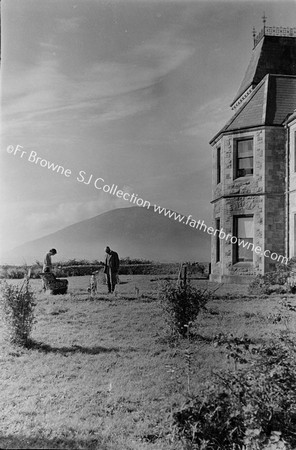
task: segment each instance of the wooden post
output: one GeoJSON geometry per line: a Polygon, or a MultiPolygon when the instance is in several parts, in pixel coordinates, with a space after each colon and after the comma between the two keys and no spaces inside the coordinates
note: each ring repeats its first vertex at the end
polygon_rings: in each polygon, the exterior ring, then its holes
{"type": "Polygon", "coordinates": [[[187,282],[187,265],[184,265],[183,268],[184,268],[183,277],[183,285],[186,286],[187,282]]]}
{"type": "Polygon", "coordinates": [[[178,275],[177,285],[180,286],[181,286],[182,282],[182,269],[183,265],[181,262],[179,270],[178,275]]]}
{"type": "Polygon", "coordinates": [[[178,276],[178,280],[177,282],[178,286],[182,286],[180,287],[186,286],[187,282],[187,265],[183,263],[181,263],[179,272],[178,276]]]}

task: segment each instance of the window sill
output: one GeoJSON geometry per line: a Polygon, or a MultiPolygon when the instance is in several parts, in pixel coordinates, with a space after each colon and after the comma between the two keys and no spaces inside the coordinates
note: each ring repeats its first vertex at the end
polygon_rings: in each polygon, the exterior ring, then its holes
{"type": "Polygon", "coordinates": [[[239,262],[233,263],[233,267],[253,267],[254,263],[251,261],[247,262],[239,262]]]}
{"type": "Polygon", "coordinates": [[[239,182],[246,180],[250,181],[250,179],[254,178],[254,175],[247,175],[243,177],[234,178],[233,180],[234,182],[237,181],[241,181],[239,182]]]}

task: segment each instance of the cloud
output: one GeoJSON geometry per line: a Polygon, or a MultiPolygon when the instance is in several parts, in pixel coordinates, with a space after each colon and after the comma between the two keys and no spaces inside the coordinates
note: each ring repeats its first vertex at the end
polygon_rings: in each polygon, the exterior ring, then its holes
{"type": "Polygon", "coordinates": [[[47,42],[40,42],[39,44],[41,48],[46,50],[47,51],[51,52],[55,52],[61,48],[60,45],[56,44],[51,40],[47,42]]]}
{"type": "MultiPolygon", "coordinates": [[[[184,39],[180,39],[173,30],[160,32],[154,37],[134,47],[122,57],[112,60],[92,63],[84,67],[79,67],[76,73],[66,73],[61,70],[58,58],[50,55],[48,49],[54,54],[57,47],[50,40],[41,44],[42,50],[34,65],[15,64],[11,70],[7,69],[4,73],[3,80],[4,93],[3,98],[3,111],[4,125],[8,131],[17,127],[28,127],[34,120],[34,126],[45,129],[47,126],[50,130],[54,122],[65,120],[73,120],[79,113],[85,122],[89,113],[90,122],[101,123],[107,121],[116,120],[149,110],[156,105],[158,100],[157,96],[153,96],[153,87],[158,84],[160,80],[181,65],[193,54],[194,50],[184,39]]],[[[79,19],[59,19],[59,27],[65,31],[79,26],[79,19]]]]}
{"type": "Polygon", "coordinates": [[[74,119],[78,113],[83,120],[87,119],[87,114],[96,119],[96,123],[123,118],[150,109],[157,99],[149,98],[149,86],[152,82],[151,78],[147,80],[145,71],[135,70],[125,64],[117,63],[103,63],[90,69],[78,77],[72,78],[60,73],[55,60],[45,60],[27,70],[23,68],[17,72],[22,74],[21,78],[14,74],[5,77],[3,82],[5,89],[3,107],[4,131],[8,132],[12,128],[15,132],[17,127],[26,127],[34,121],[34,126],[44,127],[51,127],[57,121],[74,119]]]}
{"type": "Polygon", "coordinates": [[[47,110],[62,104],[61,97],[64,87],[67,83],[67,78],[58,72],[57,65],[54,59],[49,60],[43,60],[35,65],[28,68],[17,64],[16,70],[8,73],[4,73],[3,80],[4,91],[3,92],[3,114],[9,118],[12,116],[15,118],[25,117],[23,118],[30,118],[30,114],[39,113],[47,110]]]}
{"type": "Polygon", "coordinates": [[[146,69],[148,69],[148,76],[155,78],[163,77],[183,64],[186,59],[193,55],[195,51],[195,47],[184,38],[180,38],[176,30],[171,29],[161,31],[155,36],[132,49],[129,55],[127,55],[127,59],[134,59],[143,63],[143,68],[147,65],[146,69]]]}
{"type": "Polygon", "coordinates": [[[215,98],[201,105],[194,111],[188,119],[183,131],[183,134],[191,136],[197,136],[204,133],[206,128],[208,129],[212,129],[218,132],[220,127],[222,127],[233,114],[233,112],[228,105],[229,105],[232,98],[231,95],[224,94],[223,96],[215,98]]]}
{"type": "Polygon", "coordinates": [[[82,22],[82,18],[80,17],[72,17],[70,18],[60,18],[56,19],[57,29],[58,32],[62,33],[75,32],[80,26],[82,22]]]}

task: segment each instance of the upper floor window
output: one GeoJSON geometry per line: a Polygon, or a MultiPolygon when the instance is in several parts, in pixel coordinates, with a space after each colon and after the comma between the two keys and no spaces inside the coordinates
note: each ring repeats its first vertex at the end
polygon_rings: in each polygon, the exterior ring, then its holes
{"type": "Polygon", "coordinates": [[[253,175],[253,139],[251,138],[246,139],[236,140],[235,164],[235,178],[243,177],[253,175]]]}
{"type": "Polygon", "coordinates": [[[218,185],[221,181],[221,147],[218,147],[217,150],[217,183],[218,185]]]}

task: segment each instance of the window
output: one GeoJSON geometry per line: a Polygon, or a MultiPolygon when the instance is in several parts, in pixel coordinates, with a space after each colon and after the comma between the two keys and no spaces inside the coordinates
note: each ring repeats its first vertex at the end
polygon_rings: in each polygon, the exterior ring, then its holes
{"type": "Polygon", "coordinates": [[[296,172],[296,132],[294,132],[294,172],[296,172]]]}
{"type": "Polygon", "coordinates": [[[294,253],[293,255],[295,258],[296,254],[296,214],[294,214],[294,253]]]}
{"type": "Polygon", "coordinates": [[[243,177],[253,175],[253,139],[243,139],[236,141],[236,147],[235,170],[235,178],[243,177]]]}
{"type": "Polygon", "coordinates": [[[234,251],[234,263],[241,262],[253,262],[253,252],[254,246],[253,242],[254,230],[254,225],[253,216],[234,216],[234,237],[233,241],[234,251]]]}
{"type": "Polygon", "coordinates": [[[217,183],[218,185],[221,181],[221,147],[218,147],[217,150],[217,183]]]}
{"type": "MultiPolygon", "coordinates": [[[[215,240],[216,238],[216,262],[219,262],[220,260],[220,250],[221,242],[219,236],[220,235],[216,233],[215,240]]],[[[220,218],[217,218],[216,221],[216,230],[220,230],[220,218]]]]}

